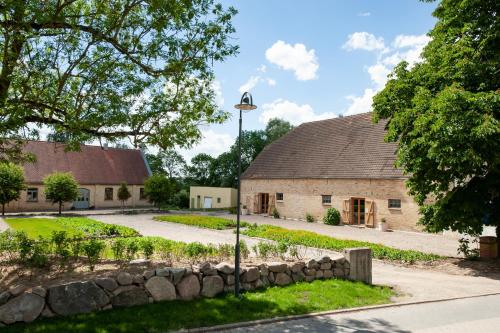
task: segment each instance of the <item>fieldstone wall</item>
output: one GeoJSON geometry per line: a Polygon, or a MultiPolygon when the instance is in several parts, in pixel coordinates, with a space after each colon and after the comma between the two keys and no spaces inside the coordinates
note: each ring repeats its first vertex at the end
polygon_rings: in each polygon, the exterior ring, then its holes
{"type": "MultiPolygon", "coordinates": [[[[42,317],[64,316],[122,307],[126,307],[170,300],[189,300],[201,297],[214,297],[220,293],[233,291],[235,282],[234,265],[223,262],[216,265],[206,262],[192,268],[176,268],[168,267],[145,271],[141,274],[133,275],[123,271],[118,272],[115,276],[101,277],[92,280],[75,282],[49,287],[38,286],[27,290],[20,285],[0,293],[0,325],[8,325],[17,322],[29,322],[42,317]]],[[[253,266],[241,267],[240,283],[243,290],[251,290],[275,285],[284,286],[295,282],[306,281],[310,282],[317,279],[342,278],[371,282],[371,251],[367,249],[347,249],[343,256],[332,258],[325,256],[307,261],[287,262],[271,262],[253,266]],[[349,258],[355,260],[350,263],[349,258]]]]}

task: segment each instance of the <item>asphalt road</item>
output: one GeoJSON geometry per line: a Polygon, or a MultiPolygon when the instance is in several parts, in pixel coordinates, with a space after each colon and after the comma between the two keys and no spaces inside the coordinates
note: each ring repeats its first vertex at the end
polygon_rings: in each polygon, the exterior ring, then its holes
{"type": "Polygon", "coordinates": [[[332,332],[341,333],[362,333],[374,332],[395,333],[462,333],[479,333],[500,332],[500,295],[495,295],[430,303],[410,305],[368,310],[349,313],[328,315],[296,320],[291,320],[223,331],[227,332],[262,332],[271,333],[275,332],[314,333],[332,332]]]}

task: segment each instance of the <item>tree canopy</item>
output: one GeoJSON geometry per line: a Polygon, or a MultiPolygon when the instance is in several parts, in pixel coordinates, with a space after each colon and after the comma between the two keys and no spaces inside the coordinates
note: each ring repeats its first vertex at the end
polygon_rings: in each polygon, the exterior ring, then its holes
{"type": "MultiPolygon", "coordinates": [[[[65,133],[75,147],[81,142],[96,139],[118,140],[128,136],[136,146],[143,143],[169,148],[175,145],[188,146],[201,137],[197,125],[225,121],[227,114],[221,111],[214,101],[213,78],[213,64],[236,54],[238,47],[232,44],[233,27],[231,21],[236,12],[233,7],[225,8],[211,0],[169,1],[165,0],[69,0],[65,1],[5,0],[0,3],[0,138],[21,138],[21,132],[27,136],[36,135],[35,126],[45,125],[57,133],[65,133]]],[[[0,141],[0,153],[16,155],[7,141],[0,141]]]]}
{"type": "Polygon", "coordinates": [[[43,182],[45,187],[45,195],[46,199],[58,204],[59,214],[60,215],[62,211],[62,206],[63,202],[67,202],[72,201],[77,199],[78,195],[78,184],[74,177],[71,173],[55,172],[43,178],[43,182]]]}
{"type": "Polygon", "coordinates": [[[144,181],[144,192],[149,201],[150,202],[160,209],[163,206],[168,204],[172,198],[175,187],[175,184],[163,174],[154,174],[144,181]]]}
{"type": "Polygon", "coordinates": [[[14,200],[19,199],[21,191],[25,188],[25,180],[22,168],[12,163],[0,163],[0,203],[2,206],[2,217],[5,212],[5,205],[14,200]]]}
{"type": "Polygon", "coordinates": [[[495,0],[442,0],[434,12],[437,22],[429,34],[432,39],[422,53],[422,61],[411,68],[406,62],[402,62],[393,70],[384,89],[373,98],[374,121],[387,119],[387,140],[398,142],[397,163],[410,177],[407,183],[410,192],[421,207],[422,217],[421,222],[430,232],[450,229],[477,235],[481,231],[484,223],[500,226],[500,88],[500,59],[499,55],[500,35],[499,2],[495,0]]]}

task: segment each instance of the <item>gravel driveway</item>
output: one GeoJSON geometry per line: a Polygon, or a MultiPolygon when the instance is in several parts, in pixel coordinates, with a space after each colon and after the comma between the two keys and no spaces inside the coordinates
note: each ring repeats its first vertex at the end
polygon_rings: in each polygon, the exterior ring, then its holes
{"type": "MultiPolygon", "coordinates": [[[[397,301],[413,301],[442,299],[500,292],[500,280],[483,277],[453,275],[440,272],[396,266],[377,260],[373,260],[373,283],[391,286],[405,295],[397,301]]],[[[217,230],[205,229],[179,224],[164,222],[159,222],[152,220],[153,214],[141,214],[139,215],[104,215],[91,217],[103,222],[117,224],[131,227],[137,230],[142,234],[148,236],[158,236],[174,240],[188,242],[198,241],[204,243],[222,243],[235,244],[235,236],[232,230],[217,230]]],[[[308,224],[304,222],[287,221],[262,218],[264,222],[287,223],[288,228],[292,228],[288,223],[292,224],[297,227],[302,225],[311,227],[330,228],[332,227],[316,224],[308,224]]],[[[334,227],[334,230],[346,229],[347,231],[362,232],[367,231],[371,233],[382,234],[372,230],[358,230],[348,227],[334,227]]],[[[260,240],[242,236],[249,246],[255,244],[260,240]]],[[[327,251],[319,251],[323,254],[338,255],[338,253],[327,251]]],[[[308,252],[305,256],[317,256],[315,252],[308,252]]],[[[246,221],[253,222],[255,221],[245,217],[246,221]]],[[[387,233],[397,235],[400,233],[387,233]]],[[[338,236],[336,231],[334,236],[338,236]]],[[[403,233],[398,237],[403,237],[403,233]]]]}

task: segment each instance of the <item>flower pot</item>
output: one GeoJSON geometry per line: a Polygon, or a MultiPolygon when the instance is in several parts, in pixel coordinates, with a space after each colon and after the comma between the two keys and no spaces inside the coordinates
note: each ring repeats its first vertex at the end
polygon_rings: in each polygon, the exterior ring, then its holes
{"type": "Polygon", "coordinates": [[[382,232],[386,232],[388,229],[388,223],[383,222],[379,222],[377,226],[377,230],[381,231],[382,232]]]}
{"type": "Polygon", "coordinates": [[[241,209],[241,214],[243,215],[247,215],[248,213],[248,209],[244,208],[241,209]]]}

